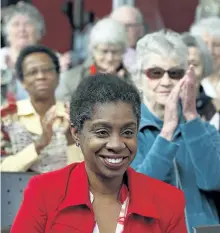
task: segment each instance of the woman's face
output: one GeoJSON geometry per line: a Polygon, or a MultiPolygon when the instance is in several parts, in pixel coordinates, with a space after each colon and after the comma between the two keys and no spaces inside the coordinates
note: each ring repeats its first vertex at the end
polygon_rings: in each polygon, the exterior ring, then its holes
{"type": "Polygon", "coordinates": [[[215,72],[219,72],[220,68],[220,37],[214,36],[212,36],[207,33],[205,33],[202,38],[203,38],[204,41],[207,45],[209,49],[212,54],[214,61],[214,70],[215,72]]]}
{"type": "Polygon", "coordinates": [[[29,45],[36,44],[38,39],[37,35],[37,31],[36,28],[31,21],[29,17],[24,15],[18,14],[13,17],[8,24],[7,31],[7,39],[11,47],[13,47],[21,49],[29,45]]]}
{"type": "Polygon", "coordinates": [[[93,56],[96,64],[99,69],[104,72],[114,72],[118,69],[122,62],[123,52],[122,47],[118,45],[110,44],[98,44],[93,50],[93,56]]]}
{"type": "Polygon", "coordinates": [[[205,78],[201,76],[203,76],[203,66],[201,57],[199,49],[195,47],[189,47],[188,50],[188,61],[189,65],[193,65],[194,67],[194,69],[198,84],[200,82],[201,78],[205,78]]]}
{"type": "Polygon", "coordinates": [[[143,62],[141,73],[140,86],[144,98],[149,104],[153,105],[157,104],[161,105],[165,105],[167,99],[171,91],[184,75],[185,71],[176,60],[168,59],[167,57],[163,57],[155,54],[147,58],[145,62],[143,62]]]}
{"type": "Polygon", "coordinates": [[[78,135],[79,141],[85,160],[86,165],[88,170],[103,178],[115,178],[123,175],[134,158],[136,153],[137,145],[137,120],[133,112],[131,105],[123,102],[112,102],[114,103],[97,104],[94,108],[92,119],[85,122],[82,131],[78,135]]]}
{"type": "Polygon", "coordinates": [[[35,53],[33,53],[26,56],[23,62],[23,76],[24,74],[23,84],[30,96],[32,98],[39,101],[43,101],[46,100],[52,96],[54,96],[55,90],[58,84],[58,75],[56,71],[55,72],[55,67],[51,58],[47,54],[39,52],[35,53]]]}

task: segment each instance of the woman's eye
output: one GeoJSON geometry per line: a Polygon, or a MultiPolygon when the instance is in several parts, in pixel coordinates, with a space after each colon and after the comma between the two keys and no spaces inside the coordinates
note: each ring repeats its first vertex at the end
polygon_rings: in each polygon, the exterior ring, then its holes
{"type": "Polygon", "coordinates": [[[199,65],[195,63],[191,63],[189,64],[195,66],[193,67],[198,67],[199,65]]]}
{"type": "Polygon", "coordinates": [[[126,131],[123,132],[123,133],[125,136],[130,137],[134,135],[134,131],[128,130],[126,131]]]}
{"type": "Polygon", "coordinates": [[[104,130],[99,130],[101,131],[96,131],[95,134],[99,137],[104,137],[108,136],[108,132],[104,130]]]}

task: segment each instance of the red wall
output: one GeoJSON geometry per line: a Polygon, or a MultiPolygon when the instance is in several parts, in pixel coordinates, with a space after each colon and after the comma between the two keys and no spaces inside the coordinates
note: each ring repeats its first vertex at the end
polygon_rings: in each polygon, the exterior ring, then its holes
{"type": "MultiPolygon", "coordinates": [[[[71,43],[71,31],[67,17],[62,13],[61,9],[62,5],[66,0],[32,0],[32,2],[39,10],[43,15],[45,19],[46,23],[47,32],[41,42],[42,43],[60,52],[64,52],[70,49],[71,43]]],[[[96,16],[101,18],[110,12],[112,8],[112,0],[85,0],[85,6],[86,10],[95,12],[96,16]]]]}
{"type": "Polygon", "coordinates": [[[194,16],[196,7],[197,6],[199,1],[197,0],[158,0],[158,4],[161,15],[164,21],[165,27],[170,28],[179,32],[182,32],[187,31],[194,20],[194,16]]]}
{"type": "Polygon", "coordinates": [[[158,26],[157,19],[157,12],[159,15],[158,6],[158,0],[136,0],[135,2],[135,6],[140,9],[141,12],[144,16],[145,21],[149,27],[150,31],[157,30],[159,25],[158,26]]]}
{"type": "MultiPolygon", "coordinates": [[[[161,17],[166,28],[170,28],[179,32],[187,31],[194,18],[194,13],[198,0],[136,0],[136,6],[140,8],[141,12],[143,13],[146,20],[149,23],[152,30],[156,30],[158,28],[158,24],[156,21],[156,16],[155,12],[157,11],[161,17]]],[[[71,37],[71,32],[69,24],[66,16],[62,13],[61,8],[62,5],[65,0],[32,0],[33,4],[37,7],[44,16],[45,17],[47,32],[42,41],[42,43],[60,52],[64,52],[70,49],[71,37]]],[[[87,11],[93,11],[99,19],[100,18],[110,13],[112,8],[112,0],[85,0],[85,7],[87,11]]]]}
{"type": "Polygon", "coordinates": [[[141,11],[144,15],[145,16],[145,20],[149,23],[152,30],[158,29],[157,28],[158,24],[156,21],[156,12],[158,12],[158,14],[161,18],[163,22],[165,27],[168,28],[172,29],[178,32],[183,32],[187,30],[192,23],[194,19],[194,17],[195,9],[198,3],[198,0],[136,0],[136,5],[141,11]]]}
{"type": "Polygon", "coordinates": [[[64,14],[62,13],[61,9],[62,3],[65,1],[61,0],[32,0],[32,2],[39,10],[43,15],[45,19],[46,25],[46,34],[43,39],[41,43],[42,43],[56,50],[56,51],[63,52],[69,49],[70,47],[70,41],[71,33],[68,21],[64,14]]]}

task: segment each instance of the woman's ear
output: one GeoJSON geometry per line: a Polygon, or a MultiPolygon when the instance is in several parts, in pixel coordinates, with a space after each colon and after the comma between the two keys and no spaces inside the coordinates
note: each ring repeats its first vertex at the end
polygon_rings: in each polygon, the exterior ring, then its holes
{"type": "Polygon", "coordinates": [[[26,86],[24,82],[24,79],[21,83],[21,86],[26,90],[27,90],[26,86]]]}
{"type": "Polygon", "coordinates": [[[74,127],[72,125],[70,129],[71,133],[71,134],[73,138],[77,145],[78,143],[79,145],[79,137],[78,130],[74,127]]]}

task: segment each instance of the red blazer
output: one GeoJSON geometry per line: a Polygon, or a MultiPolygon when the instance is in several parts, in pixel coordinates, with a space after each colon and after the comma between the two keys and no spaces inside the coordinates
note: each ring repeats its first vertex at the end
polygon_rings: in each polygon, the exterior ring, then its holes
{"type": "MultiPolygon", "coordinates": [[[[34,177],[30,180],[24,193],[24,199],[11,229],[11,233],[92,233],[95,225],[95,220],[89,196],[89,188],[87,175],[84,162],[80,163],[72,164],[62,169],[48,173],[42,174],[34,177]]],[[[128,186],[130,199],[127,216],[125,220],[125,224],[124,233],[187,233],[185,224],[184,209],[185,206],[184,195],[181,191],[170,185],[136,172],[132,168],[128,168],[127,174],[128,178],[128,186]]]]}

